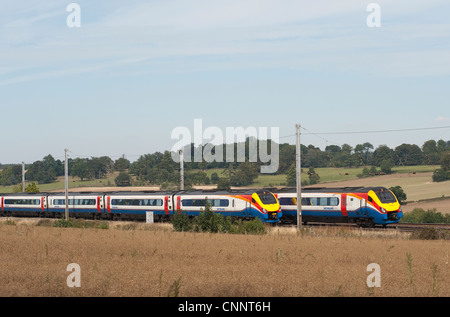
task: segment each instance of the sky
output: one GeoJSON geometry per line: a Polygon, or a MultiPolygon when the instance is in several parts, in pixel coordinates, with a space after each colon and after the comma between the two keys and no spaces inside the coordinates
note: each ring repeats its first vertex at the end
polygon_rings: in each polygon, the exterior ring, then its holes
{"type": "MultiPolygon", "coordinates": [[[[58,159],[64,159],[64,149],[68,149],[70,157],[94,157],[106,155],[115,160],[123,155],[132,161],[144,154],[170,150],[179,140],[172,138],[172,131],[183,126],[193,132],[195,119],[201,120],[203,130],[209,127],[219,128],[225,133],[227,127],[279,128],[279,142],[295,144],[295,124],[301,124],[301,144],[312,144],[323,149],[328,145],[371,143],[376,147],[383,144],[393,148],[403,143],[422,145],[426,140],[450,140],[450,5],[448,0],[407,1],[321,0],[312,1],[296,0],[116,0],[78,0],[80,27],[68,27],[76,11],[66,11],[71,1],[51,0],[1,0],[0,8],[0,164],[31,163],[49,154],[58,159]],[[366,20],[374,12],[366,9],[371,2],[379,5],[380,27],[369,27],[366,20]]],[[[211,139],[201,138],[205,143],[211,139]]]]}

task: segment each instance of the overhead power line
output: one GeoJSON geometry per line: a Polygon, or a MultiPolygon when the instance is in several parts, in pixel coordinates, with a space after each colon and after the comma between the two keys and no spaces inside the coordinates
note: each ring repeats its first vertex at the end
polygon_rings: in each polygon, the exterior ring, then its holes
{"type": "Polygon", "coordinates": [[[402,129],[382,130],[363,131],[359,131],[339,132],[329,132],[311,133],[313,132],[307,133],[303,133],[306,134],[322,135],[331,134],[335,135],[338,134],[351,134],[372,133],[379,133],[398,132],[415,131],[428,130],[445,129],[450,128],[450,126],[440,126],[442,127],[438,127],[418,128],[402,129]]]}

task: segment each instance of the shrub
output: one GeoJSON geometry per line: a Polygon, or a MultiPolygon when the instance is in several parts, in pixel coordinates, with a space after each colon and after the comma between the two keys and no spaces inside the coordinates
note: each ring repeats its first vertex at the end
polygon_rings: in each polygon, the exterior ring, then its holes
{"type": "Polygon", "coordinates": [[[265,227],[263,222],[258,218],[254,218],[253,220],[249,221],[240,221],[237,227],[237,232],[235,233],[244,234],[264,234],[265,232],[265,227]]]}
{"type": "Polygon", "coordinates": [[[181,213],[181,212],[174,214],[172,218],[172,223],[175,230],[179,232],[184,231],[188,231],[192,230],[192,225],[189,216],[181,213]]]}
{"type": "Polygon", "coordinates": [[[191,219],[189,216],[179,213],[173,216],[172,223],[175,230],[179,232],[184,231],[207,232],[216,233],[249,234],[265,234],[265,227],[263,222],[258,218],[247,221],[239,220],[233,223],[232,224],[231,217],[224,217],[223,215],[209,211],[205,211],[198,216],[191,219]]]}
{"type": "Polygon", "coordinates": [[[433,182],[440,182],[445,181],[449,178],[448,175],[447,171],[446,171],[443,169],[436,169],[432,176],[433,182]]]}
{"type": "Polygon", "coordinates": [[[436,211],[436,209],[429,209],[426,211],[421,208],[416,208],[412,211],[404,214],[401,221],[407,223],[450,223],[450,217],[447,215],[444,216],[442,213],[436,211]]]}

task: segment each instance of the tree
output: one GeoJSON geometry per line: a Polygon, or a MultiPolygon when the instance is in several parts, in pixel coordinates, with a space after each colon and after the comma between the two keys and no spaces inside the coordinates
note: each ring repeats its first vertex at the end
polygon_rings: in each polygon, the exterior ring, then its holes
{"type": "Polygon", "coordinates": [[[434,182],[438,182],[445,181],[449,179],[450,179],[450,151],[446,151],[448,152],[443,153],[440,160],[441,166],[441,168],[436,170],[433,174],[432,178],[434,182]]]}
{"type": "Polygon", "coordinates": [[[217,173],[215,172],[211,174],[211,181],[213,184],[217,184],[219,180],[219,177],[217,173]]]}
{"type": "Polygon", "coordinates": [[[400,186],[396,186],[388,188],[393,192],[400,204],[407,200],[407,196],[402,187],[400,186]]]}
{"type": "Polygon", "coordinates": [[[121,158],[117,159],[114,163],[114,169],[118,171],[123,171],[129,168],[130,166],[130,161],[124,157],[126,156],[124,154],[121,158]]]}
{"type": "Polygon", "coordinates": [[[286,182],[288,187],[295,187],[297,183],[296,180],[296,164],[294,163],[292,163],[290,168],[288,171],[286,178],[286,182]]]}
{"type": "Polygon", "coordinates": [[[407,144],[403,144],[395,148],[394,153],[396,159],[398,164],[409,165],[418,165],[422,164],[424,160],[424,156],[422,150],[416,145],[407,144]]]}
{"type": "Polygon", "coordinates": [[[230,180],[230,184],[234,186],[246,186],[252,184],[255,179],[259,176],[259,172],[257,164],[248,162],[241,162],[235,172],[235,173],[231,178],[230,180]]]}
{"type": "Polygon", "coordinates": [[[440,160],[441,168],[446,171],[450,171],[450,151],[446,151],[448,152],[443,153],[440,160]]]}
{"type": "Polygon", "coordinates": [[[120,172],[118,176],[115,179],[115,181],[116,185],[120,187],[131,186],[131,179],[130,175],[126,172],[120,172]]]}
{"type": "Polygon", "coordinates": [[[87,167],[91,177],[97,179],[104,178],[107,174],[112,172],[114,169],[114,163],[111,158],[107,156],[103,156],[101,157],[94,157],[87,161],[87,167]]]}
{"type": "Polygon", "coordinates": [[[362,144],[358,144],[355,148],[355,152],[359,154],[359,157],[362,161],[363,159],[363,165],[368,165],[371,158],[372,152],[369,151],[374,149],[374,148],[372,144],[368,142],[366,142],[362,144]],[[362,155],[364,154],[364,160],[362,156],[362,155]]]}
{"type": "Polygon", "coordinates": [[[1,171],[0,176],[0,184],[6,186],[17,184],[21,182],[22,178],[22,166],[20,165],[10,165],[1,171]]]}
{"type": "Polygon", "coordinates": [[[387,160],[383,160],[380,165],[381,171],[386,174],[391,174],[392,172],[392,168],[394,165],[393,161],[389,159],[387,160]]]}
{"type": "Polygon", "coordinates": [[[308,172],[309,178],[309,183],[310,185],[314,185],[320,182],[320,176],[315,172],[314,168],[311,167],[308,172]]]}
{"type": "Polygon", "coordinates": [[[70,165],[71,166],[70,171],[70,175],[79,177],[82,181],[86,178],[91,178],[91,175],[88,169],[88,159],[82,158],[75,158],[70,165]]]}
{"type": "Polygon", "coordinates": [[[381,145],[374,151],[373,156],[373,161],[374,165],[379,166],[380,166],[382,161],[391,159],[392,161],[393,159],[393,150],[391,149],[386,145],[381,145]]]}
{"type": "MultiPolygon", "coordinates": [[[[40,191],[36,183],[33,182],[29,184],[25,187],[25,192],[30,193],[39,193],[40,191]]],[[[22,183],[19,184],[13,188],[13,193],[18,193],[22,192],[22,183]]]]}
{"type": "Polygon", "coordinates": [[[283,144],[281,146],[280,144],[279,157],[279,166],[278,173],[282,174],[288,172],[291,166],[295,161],[296,157],[296,150],[295,145],[283,144]]]}
{"type": "Polygon", "coordinates": [[[435,170],[432,176],[432,178],[433,182],[439,182],[446,181],[448,178],[448,174],[443,168],[435,170]]]}
{"type": "Polygon", "coordinates": [[[226,190],[230,189],[231,187],[231,186],[230,182],[228,178],[220,178],[217,184],[217,189],[226,190]]]}
{"type": "Polygon", "coordinates": [[[438,164],[439,162],[440,155],[438,152],[437,145],[436,141],[432,140],[428,140],[423,144],[422,149],[424,155],[426,159],[426,163],[431,165],[438,164]]]}

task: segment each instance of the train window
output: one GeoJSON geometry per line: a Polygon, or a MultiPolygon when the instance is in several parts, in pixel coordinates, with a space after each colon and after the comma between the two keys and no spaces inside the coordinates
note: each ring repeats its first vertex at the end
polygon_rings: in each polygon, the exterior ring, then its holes
{"type": "Polygon", "coordinates": [[[311,197],[307,198],[302,198],[302,205],[309,206],[338,206],[339,204],[339,198],[335,197],[311,197]]]}
{"type": "MultiPolygon", "coordinates": [[[[289,198],[279,198],[279,201],[280,205],[288,206],[292,205],[296,205],[296,200],[295,198],[291,198],[287,197],[289,198]]],[[[304,200],[306,199],[302,199],[303,204],[304,202],[304,200]]]]}
{"type": "Polygon", "coordinates": [[[329,197],[329,206],[338,206],[339,204],[339,198],[335,197],[331,197],[330,199],[329,197]]]}
{"type": "Polygon", "coordinates": [[[392,203],[396,202],[396,199],[394,195],[388,190],[381,190],[375,192],[379,199],[380,199],[381,203],[392,203]]]}
{"type": "Polygon", "coordinates": [[[112,199],[111,201],[111,205],[118,206],[163,206],[163,200],[161,199],[112,199]]]}
{"type": "Polygon", "coordinates": [[[207,199],[209,200],[201,199],[183,199],[182,201],[182,205],[186,207],[202,207],[206,206],[207,201],[208,203],[211,207],[228,207],[229,205],[229,200],[227,199],[207,199]]]}
{"type": "MultiPolygon", "coordinates": [[[[83,206],[96,205],[96,200],[94,199],[69,199],[68,204],[74,206],[83,206]]],[[[65,199],[53,199],[53,205],[65,205],[65,199]]]]}
{"type": "Polygon", "coordinates": [[[277,201],[273,194],[269,192],[270,193],[265,192],[258,194],[258,195],[260,199],[263,204],[276,204],[277,202],[277,201]]]}
{"type": "Polygon", "coordinates": [[[11,205],[38,205],[40,204],[40,200],[38,199],[5,199],[4,202],[4,204],[11,205]]]}

